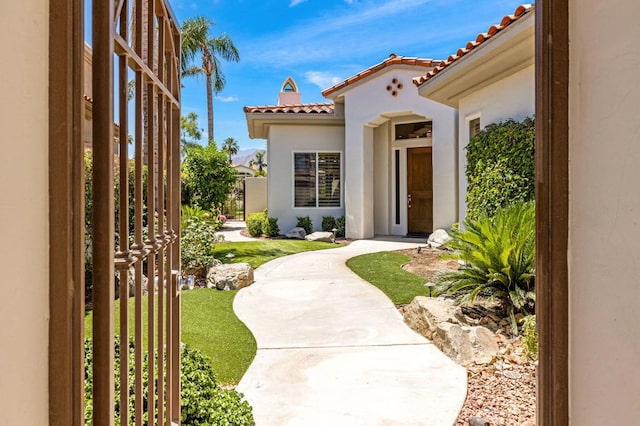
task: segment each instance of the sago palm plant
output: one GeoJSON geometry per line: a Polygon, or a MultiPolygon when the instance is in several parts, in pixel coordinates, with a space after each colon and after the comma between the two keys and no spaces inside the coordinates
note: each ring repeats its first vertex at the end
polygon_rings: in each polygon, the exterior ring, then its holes
{"type": "Polygon", "coordinates": [[[457,271],[448,271],[441,274],[435,291],[439,294],[457,295],[461,303],[472,303],[480,296],[496,299],[502,303],[509,317],[513,332],[517,335],[517,326],[514,313],[533,314],[535,309],[535,209],[532,202],[515,204],[497,211],[495,215],[465,222],[465,229],[453,229],[451,232],[453,239],[445,245],[453,252],[442,257],[461,261],[462,265],[457,271]]]}

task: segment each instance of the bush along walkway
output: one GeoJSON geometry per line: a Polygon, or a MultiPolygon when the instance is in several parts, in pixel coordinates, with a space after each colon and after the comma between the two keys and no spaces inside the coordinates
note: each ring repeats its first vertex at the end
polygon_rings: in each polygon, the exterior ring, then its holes
{"type": "Polygon", "coordinates": [[[258,348],[256,357],[238,386],[254,409],[256,424],[303,424],[308,425],[345,424],[379,424],[452,425],[465,398],[466,390],[466,371],[443,354],[428,341],[408,328],[392,302],[379,290],[353,274],[345,265],[346,259],[366,253],[411,248],[412,244],[364,240],[339,249],[297,254],[272,261],[256,270],[256,283],[238,293],[234,302],[234,310],[256,337],[258,348]]]}

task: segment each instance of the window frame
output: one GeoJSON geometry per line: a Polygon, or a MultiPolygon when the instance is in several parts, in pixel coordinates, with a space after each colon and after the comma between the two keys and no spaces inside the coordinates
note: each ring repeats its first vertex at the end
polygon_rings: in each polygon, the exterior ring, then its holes
{"type": "Polygon", "coordinates": [[[342,209],[344,206],[344,156],[343,151],[339,150],[293,150],[291,156],[292,165],[291,170],[292,183],[291,190],[292,191],[291,195],[292,201],[291,200],[292,209],[299,210],[317,209],[324,210],[329,210],[342,209]],[[338,154],[340,159],[340,193],[339,206],[319,206],[319,193],[318,174],[319,166],[318,155],[320,154],[338,154]],[[315,183],[315,206],[296,206],[296,194],[295,177],[296,173],[295,164],[295,158],[296,154],[315,154],[316,158],[315,183]]]}

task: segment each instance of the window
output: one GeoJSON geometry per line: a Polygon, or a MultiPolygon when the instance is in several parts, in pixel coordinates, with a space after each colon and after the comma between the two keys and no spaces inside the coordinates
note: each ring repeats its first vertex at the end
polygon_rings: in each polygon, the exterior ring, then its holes
{"type": "Polygon", "coordinates": [[[341,178],[341,153],[314,153],[294,153],[294,207],[341,207],[341,188],[340,184],[341,178]]]}
{"type": "Polygon", "coordinates": [[[432,138],[432,122],[428,121],[422,122],[416,122],[412,123],[400,124],[395,125],[395,139],[399,140],[421,138],[432,138]]]}
{"type": "Polygon", "coordinates": [[[480,119],[479,117],[469,121],[469,140],[479,133],[481,129],[480,128],[480,119]]]}

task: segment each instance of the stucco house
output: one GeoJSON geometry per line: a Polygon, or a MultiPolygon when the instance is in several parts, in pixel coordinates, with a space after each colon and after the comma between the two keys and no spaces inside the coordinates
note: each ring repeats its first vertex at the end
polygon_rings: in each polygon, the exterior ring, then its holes
{"type": "Polygon", "coordinates": [[[510,15],[505,16],[499,24],[494,25],[461,48],[441,64],[424,75],[413,79],[420,95],[456,109],[458,113],[457,149],[458,153],[458,222],[462,223],[465,216],[465,199],[467,192],[467,181],[465,176],[466,160],[465,149],[471,137],[487,125],[511,119],[520,121],[535,114],[535,72],[534,68],[535,40],[535,11],[533,5],[521,5],[510,15]]]}
{"type": "Polygon", "coordinates": [[[245,165],[232,165],[232,166],[236,171],[239,180],[241,180],[248,177],[253,177],[255,174],[255,169],[245,165]]]}
{"type": "Polygon", "coordinates": [[[270,161],[268,210],[271,216],[278,218],[281,229],[288,230],[296,225],[296,216],[310,216],[316,228],[320,227],[322,216],[345,216],[347,238],[369,238],[375,235],[425,235],[437,228],[449,227],[457,219],[456,176],[456,112],[453,108],[419,96],[411,80],[433,69],[441,63],[428,59],[392,55],[383,61],[322,92],[332,103],[303,104],[294,79],[287,78],[281,88],[278,105],[244,107],[250,138],[266,138],[270,161]]]}
{"type": "MultiPolygon", "coordinates": [[[[637,330],[640,265],[640,190],[640,146],[638,136],[640,55],[639,30],[640,3],[635,0],[538,0],[536,10],[537,227],[538,326],[540,333],[540,355],[538,373],[538,425],[636,425],[640,416],[640,334],[637,330]]],[[[84,312],[71,302],[77,295],[72,272],[83,267],[70,226],[76,216],[68,205],[81,202],[82,193],[74,184],[70,170],[81,165],[81,155],[71,162],[69,152],[82,145],[83,135],[68,136],[85,115],[82,86],[69,91],[74,76],[82,74],[82,3],[74,0],[33,0],[29,2],[7,2],[0,17],[0,50],[6,63],[0,83],[0,124],[4,154],[0,159],[0,219],[3,241],[0,251],[0,268],[4,271],[0,304],[0,408],[3,425],[83,425],[82,399],[84,370],[76,348],[83,346],[83,331],[74,332],[73,324],[82,323],[84,312]]],[[[104,96],[96,96],[95,108],[101,108],[105,115],[100,125],[102,129],[112,129],[111,108],[102,107],[104,96]]],[[[112,18],[115,1],[94,2],[93,12],[112,18]]],[[[94,45],[94,61],[112,58],[104,38],[94,45]]],[[[112,19],[93,30],[112,36],[112,19]]],[[[290,119],[307,119],[307,114],[289,114],[290,119]]],[[[102,407],[112,404],[105,395],[102,407]]],[[[325,107],[315,107],[317,114],[325,107]]]]}

